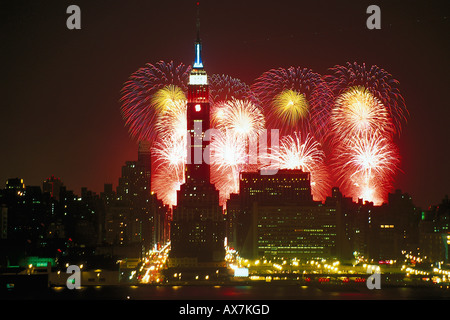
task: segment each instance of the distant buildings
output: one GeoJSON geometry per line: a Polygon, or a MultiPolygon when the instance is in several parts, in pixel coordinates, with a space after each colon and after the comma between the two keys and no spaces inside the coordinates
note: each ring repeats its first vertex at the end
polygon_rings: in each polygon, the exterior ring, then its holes
{"type": "Polygon", "coordinates": [[[438,206],[434,206],[421,213],[418,236],[419,240],[419,245],[421,256],[427,260],[436,263],[442,263],[449,262],[450,232],[450,202],[447,195],[438,206]]]}
{"type": "Polygon", "coordinates": [[[209,169],[206,164],[187,165],[186,182],[178,192],[178,204],[173,209],[173,219],[169,220],[169,208],[150,191],[151,173],[149,145],[140,144],[137,161],[126,161],[116,189],[107,183],[99,196],[86,188],[81,188],[81,196],[66,188],[61,180],[51,177],[43,182],[42,191],[39,186],[27,186],[21,178],[10,178],[0,192],[0,267],[19,265],[32,259],[50,259],[60,264],[68,262],[97,263],[125,258],[139,258],[154,246],[171,240],[172,246],[168,263],[169,268],[196,268],[208,266],[212,270],[224,267],[224,240],[226,236],[228,246],[236,248],[241,256],[250,259],[264,258],[335,259],[346,261],[358,259],[369,262],[401,262],[441,264],[449,263],[450,228],[450,202],[447,195],[439,205],[423,210],[414,206],[411,196],[398,190],[388,195],[388,203],[378,206],[360,200],[356,202],[342,194],[338,188],[332,188],[331,195],[323,203],[312,199],[309,174],[300,170],[280,170],[274,175],[263,175],[259,172],[242,172],[240,182],[240,193],[231,195],[226,205],[226,215],[223,214],[218,192],[209,182],[209,169]]]}
{"type": "Polygon", "coordinates": [[[338,259],[344,262],[359,259],[370,262],[405,261],[409,256],[418,257],[420,261],[448,263],[448,247],[450,243],[449,223],[450,217],[448,198],[439,206],[429,211],[422,212],[413,205],[411,197],[398,190],[389,195],[389,202],[378,207],[364,201],[353,202],[351,198],[343,196],[337,187],[332,188],[332,195],[323,203],[312,200],[309,178],[309,174],[298,170],[281,170],[273,176],[262,175],[258,172],[242,173],[240,183],[240,193],[231,195],[227,203],[227,234],[228,244],[239,252],[241,256],[251,259],[268,258],[338,259]]]}
{"type": "Polygon", "coordinates": [[[151,161],[150,146],[148,142],[140,142],[138,152],[138,161],[127,161],[122,168],[122,174],[119,180],[116,192],[113,192],[111,184],[105,184],[104,192],[100,196],[105,207],[104,229],[102,242],[105,244],[104,250],[110,250],[111,254],[116,254],[120,252],[121,254],[131,258],[140,258],[154,246],[168,240],[168,236],[164,230],[167,226],[167,214],[168,208],[150,191],[151,181],[151,161]]]}
{"type": "Polygon", "coordinates": [[[85,188],[81,188],[81,196],[66,188],[61,180],[52,176],[44,181],[42,186],[26,186],[23,180],[18,178],[8,179],[4,190],[0,190],[0,203],[1,209],[0,224],[0,266],[20,265],[30,257],[50,258],[62,265],[66,263],[100,264],[110,266],[115,265],[115,260],[123,258],[139,258],[154,246],[166,242],[168,238],[168,209],[150,190],[151,169],[150,160],[150,146],[146,143],[139,143],[138,161],[126,161],[115,193],[111,184],[106,184],[103,192],[99,195],[85,188]]]}
{"type": "Polygon", "coordinates": [[[43,186],[42,191],[45,193],[49,193],[51,197],[57,200],[59,200],[59,196],[60,190],[63,185],[62,181],[58,178],[56,178],[52,176],[43,181],[43,186]]]}

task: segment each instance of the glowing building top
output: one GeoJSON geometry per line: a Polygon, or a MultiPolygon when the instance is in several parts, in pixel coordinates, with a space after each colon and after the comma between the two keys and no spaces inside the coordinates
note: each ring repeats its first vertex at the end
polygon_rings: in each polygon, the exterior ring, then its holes
{"type": "Polygon", "coordinates": [[[201,42],[197,41],[195,44],[195,61],[193,65],[193,68],[196,69],[203,69],[203,63],[201,57],[201,42]]]}
{"type": "Polygon", "coordinates": [[[189,85],[207,85],[208,83],[207,75],[203,68],[204,68],[201,54],[202,52],[202,47],[199,30],[200,29],[199,8],[199,2],[197,2],[197,38],[195,44],[195,59],[193,64],[193,68],[191,71],[189,78],[189,85]]]}
{"type": "Polygon", "coordinates": [[[201,51],[202,47],[200,38],[199,33],[199,27],[200,23],[199,22],[199,18],[197,18],[197,38],[195,44],[195,60],[193,66],[194,69],[203,69],[203,63],[201,57],[201,51]]]}

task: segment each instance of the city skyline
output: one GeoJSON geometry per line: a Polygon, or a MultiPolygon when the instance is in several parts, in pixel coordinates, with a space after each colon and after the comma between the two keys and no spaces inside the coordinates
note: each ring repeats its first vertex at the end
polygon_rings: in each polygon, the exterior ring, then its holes
{"type": "Polygon", "coordinates": [[[448,104],[444,100],[448,79],[448,18],[443,6],[414,2],[407,5],[353,1],[304,3],[299,1],[214,3],[186,2],[118,2],[82,0],[75,4],[22,2],[8,5],[2,17],[5,68],[4,105],[0,112],[0,141],[5,151],[0,159],[0,295],[8,299],[65,299],[174,300],[166,314],[234,314],[239,306],[244,314],[280,314],[275,300],[291,300],[297,311],[299,300],[444,299],[450,298],[450,218],[448,150],[448,104]],[[240,305],[227,304],[233,300],[254,300],[240,305]],[[211,300],[224,300],[212,308],[211,300]]]}
{"type": "MultiPolygon", "coordinates": [[[[82,30],[68,31],[65,27],[66,13],[62,5],[47,5],[46,8],[28,4],[28,18],[17,19],[21,8],[18,4],[5,20],[7,46],[6,59],[13,62],[22,57],[21,63],[10,63],[8,91],[14,92],[24,84],[19,81],[35,79],[40,75],[50,82],[43,81],[47,86],[37,89],[38,87],[30,84],[30,92],[23,95],[24,102],[7,94],[7,105],[18,107],[5,108],[2,119],[9,119],[1,127],[9,131],[14,127],[21,129],[2,144],[8,147],[8,156],[3,161],[1,177],[4,180],[16,177],[23,178],[27,185],[40,185],[45,178],[53,175],[61,178],[69,188],[77,192],[82,187],[101,193],[104,183],[117,184],[120,168],[126,160],[134,157],[136,142],[131,139],[120,116],[118,100],[120,88],[131,72],[146,63],[168,58],[191,65],[193,29],[179,27],[180,25],[193,25],[194,8],[185,6],[192,14],[184,14],[183,9],[173,20],[165,20],[165,28],[162,34],[149,26],[145,31],[138,27],[139,32],[152,34],[156,41],[134,41],[122,47],[119,40],[112,40],[119,35],[126,36],[126,23],[120,24],[109,18],[94,17],[91,12],[101,12],[102,10],[110,12],[118,8],[113,5],[91,5],[79,3],[82,12],[82,30]],[[107,54],[99,46],[91,61],[81,56],[85,49],[84,44],[94,45],[93,39],[103,38],[115,54],[107,54]],[[89,82],[87,73],[80,74],[80,78],[70,76],[77,71],[69,68],[96,62],[99,68],[98,74],[90,65],[98,81],[89,82]],[[49,83],[57,86],[60,81],[46,72],[63,66],[72,71],[59,75],[67,79],[67,85],[51,94],[49,83]],[[126,55],[130,60],[122,65],[115,61],[120,54],[119,48],[128,48],[126,55]],[[23,50],[39,43],[30,57],[42,63],[29,66],[33,62],[24,55],[31,50],[23,50]],[[41,97],[43,102],[35,102],[40,108],[30,107],[33,97],[41,97]],[[31,26],[37,24],[42,32],[38,35],[31,32],[31,26]],[[98,125],[101,117],[110,123],[105,129],[98,125]],[[36,23],[45,17],[50,18],[46,24],[36,23]],[[13,70],[18,70],[20,78],[14,77],[13,70]],[[117,28],[110,35],[108,27],[117,28]],[[37,68],[32,74],[23,72],[37,68]],[[43,46],[48,41],[49,51],[43,46]],[[14,160],[21,157],[25,163],[14,160]],[[76,172],[76,178],[68,171],[76,172]],[[27,152],[21,156],[22,149],[27,152]],[[34,156],[27,158],[26,153],[34,156]],[[82,168],[82,170],[73,170],[73,168],[82,168]]],[[[253,37],[244,32],[239,35],[236,32],[237,25],[219,28],[213,17],[217,17],[212,5],[206,4],[202,8],[202,40],[208,44],[205,52],[209,73],[226,73],[250,82],[270,67],[301,65],[313,68],[315,71],[324,73],[334,65],[360,59],[361,62],[379,64],[399,79],[410,115],[399,140],[402,171],[396,175],[393,190],[399,189],[410,194],[416,203],[424,209],[440,202],[448,192],[448,170],[444,160],[448,151],[445,148],[446,132],[445,125],[439,125],[439,121],[445,121],[446,115],[430,118],[432,121],[425,121],[433,112],[449,112],[440,101],[447,80],[439,78],[439,72],[445,74],[446,65],[435,69],[432,87],[428,87],[427,93],[438,90],[431,98],[416,87],[430,86],[431,75],[425,76],[431,67],[421,68],[421,63],[431,64],[430,60],[410,54],[402,57],[406,61],[399,64],[400,57],[384,52],[379,45],[385,39],[392,42],[394,35],[407,37],[406,29],[414,26],[416,41],[425,40],[422,33],[430,29],[437,39],[429,39],[427,45],[434,45],[432,40],[437,40],[438,50],[424,50],[419,53],[431,51],[434,55],[442,54],[444,58],[447,47],[439,42],[439,34],[448,26],[446,15],[439,13],[438,7],[427,7],[420,12],[417,3],[402,8],[381,3],[383,19],[381,30],[368,30],[364,27],[367,16],[364,5],[347,8],[344,16],[355,17],[346,22],[340,18],[339,9],[329,5],[335,14],[319,12],[314,4],[303,9],[311,13],[301,21],[308,21],[313,28],[294,28],[289,22],[284,28],[280,23],[281,16],[288,14],[286,8],[294,4],[291,1],[274,8],[277,11],[269,14],[270,4],[262,4],[258,9],[250,4],[236,4],[236,7],[220,6],[224,10],[232,10],[230,16],[240,17],[239,26],[249,26],[252,20],[249,9],[255,9],[255,14],[267,19],[257,19],[261,32],[255,32],[256,26],[245,28],[253,37]],[[366,51],[353,51],[350,39],[357,34],[367,37],[367,43],[373,45],[366,51]],[[329,21],[343,23],[338,31],[312,23],[311,18],[324,14],[329,21]],[[331,39],[341,32],[341,50],[328,54],[321,53],[327,44],[337,44],[331,39]],[[306,53],[299,47],[299,42],[308,45],[308,40],[317,40],[310,42],[311,49],[306,53]],[[269,60],[270,53],[261,57],[261,52],[265,47],[269,52],[278,54],[269,60]],[[439,106],[432,109],[422,107],[431,100],[430,105],[439,106]],[[412,71],[420,73],[414,80],[410,77],[412,71]],[[285,48],[285,50],[274,50],[273,52],[266,48],[285,48]],[[353,27],[359,21],[361,29],[353,27]],[[322,56],[323,59],[314,58],[314,55],[322,56]],[[236,54],[244,54],[238,59],[236,54]],[[285,33],[287,27],[291,33],[285,33]],[[283,63],[277,63],[283,57],[283,63]],[[413,61],[417,66],[411,67],[413,61]]],[[[165,10],[169,4],[149,4],[153,8],[152,14],[158,10],[165,10]]],[[[124,13],[121,15],[124,20],[130,18],[124,13]]],[[[219,18],[226,19],[226,11],[219,18]]]]}

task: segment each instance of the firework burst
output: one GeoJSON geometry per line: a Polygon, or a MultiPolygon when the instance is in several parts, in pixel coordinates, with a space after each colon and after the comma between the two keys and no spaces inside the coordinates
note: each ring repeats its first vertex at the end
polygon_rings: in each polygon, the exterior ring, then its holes
{"type": "Polygon", "coordinates": [[[165,111],[159,114],[155,122],[155,130],[157,134],[158,138],[169,138],[177,140],[185,140],[187,132],[187,100],[181,99],[172,102],[165,107],[165,111]]]}
{"type": "Polygon", "coordinates": [[[185,180],[185,169],[187,157],[187,143],[186,134],[179,136],[175,134],[171,136],[169,135],[157,140],[152,148],[153,163],[155,167],[153,171],[154,175],[152,178],[152,189],[163,202],[171,206],[177,204],[176,192],[185,180]]]}
{"type": "Polygon", "coordinates": [[[253,94],[249,86],[238,78],[234,78],[227,75],[214,74],[209,77],[210,97],[210,101],[212,105],[213,105],[221,101],[229,101],[234,99],[243,100],[250,100],[253,94]]]}
{"type": "Polygon", "coordinates": [[[187,92],[187,83],[190,70],[190,66],[187,66],[181,63],[177,66],[172,62],[167,63],[162,60],[155,64],[148,63],[142,68],[133,73],[125,84],[121,91],[121,113],[130,134],[134,139],[141,140],[154,141],[155,137],[155,122],[159,115],[160,111],[164,109],[164,102],[161,106],[161,100],[167,99],[167,92],[160,92],[162,97],[155,96],[157,91],[171,85],[180,88],[181,92],[187,92]]]}
{"type": "Polygon", "coordinates": [[[211,159],[212,181],[216,186],[220,193],[222,203],[229,197],[230,193],[237,193],[239,190],[239,176],[240,172],[255,167],[257,160],[253,161],[250,159],[256,159],[256,155],[257,151],[251,147],[258,139],[259,135],[263,133],[265,129],[265,120],[263,115],[259,108],[251,102],[247,100],[239,100],[233,99],[230,101],[224,101],[215,105],[212,112],[212,123],[216,130],[211,142],[211,159]]]}
{"type": "Polygon", "coordinates": [[[157,115],[164,114],[168,110],[172,108],[181,101],[186,101],[186,96],[181,88],[171,84],[157,90],[153,96],[152,94],[151,101],[152,104],[156,110],[157,115]]]}
{"type": "Polygon", "coordinates": [[[325,161],[325,154],[321,147],[320,143],[317,142],[314,137],[308,134],[303,140],[300,132],[294,132],[293,135],[284,136],[281,138],[279,147],[271,150],[267,157],[271,164],[268,167],[272,169],[300,169],[311,174],[311,187],[313,196],[315,200],[324,201],[330,188],[330,183],[325,161]]]}
{"type": "Polygon", "coordinates": [[[351,194],[355,198],[371,201],[378,205],[382,203],[385,198],[385,195],[392,186],[392,178],[398,169],[399,161],[399,155],[396,146],[390,139],[385,137],[378,133],[371,134],[367,133],[353,139],[348,139],[339,147],[336,157],[336,163],[335,170],[344,192],[351,194]]]}
{"type": "Polygon", "coordinates": [[[245,142],[239,136],[235,135],[232,131],[228,130],[223,131],[217,130],[214,135],[211,142],[211,152],[210,156],[211,162],[211,183],[213,183],[219,191],[220,199],[222,205],[225,205],[225,202],[231,193],[237,193],[239,190],[239,178],[240,172],[244,170],[248,164],[248,156],[245,142]]]}
{"type": "Polygon", "coordinates": [[[340,141],[344,140],[354,135],[358,136],[364,133],[379,131],[386,135],[392,135],[393,125],[386,108],[378,99],[365,88],[357,86],[349,88],[336,99],[335,105],[331,111],[330,118],[330,133],[340,141]]]}
{"type": "Polygon", "coordinates": [[[401,133],[401,126],[407,116],[407,111],[398,87],[399,83],[386,71],[376,66],[371,66],[369,70],[365,64],[348,63],[344,66],[336,66],[331,69],[332,74],[325,77],[336,98],[334,106],[330,114],[330,131],[328,135],[332,144],[332,164],[334,168],[335,178],[342,189],[354,198],[360,198],[379,204],[385,200],[393,181],[393,176],[398,171],[399,159],[397,149],[393,141],[393,135],[401,133]]]}
{"type": "Polygon", "coordinates": [[[257,103],[263,107],[267,122],[268,128],[279,128],[282,135],[289,134],[294,131],[311,132],[318,137],[324,133],[329,109],[332,105],[333,98],[332,93],[325,82],[320,75],[307,68],[291,67],[287,69],[281,68],[269,70],[261,75],[251,87],[254,92],[257,103]]]}
{"type": "Polygon", "coordinates": [[[265,119],[260,109],[253,103],[247,100],[240,100],[232,99],[231,101],[227,101],[217,104],[213,111],[214,126],[221,131],[231,131],[231,133],[244,140],[248,140],[255,141],[259,135],[265,130],[265,119]]]}
{"type": "Polygon", "coordinates": [[[184,173],[183,168],[178,168],[178,170],[173,170],[173,166],[161,165],[154,173],[152,177],[152,191],[155,192],[159,199],[163,201],[165,205],[173,206],[177,204],[177,191],[180,190],[180,187],[185,181],[184,173]]]}
{"type": "MultiPolygon", "coordinates": [[[[211,127],[217,129],[211,138],[210,147],[211,181],[219,191],[221,204],[225,205],[230,194],[239,192],[239,177],[241,172],[257,170],[263,168],[300,169],[311,174],[311,187],[314,199],[324,201],[330,189],[331,179],[326,163],[326,156],[330,156],[331,166],[335,181],[349,195],[378,203],[382,202],[392,184],[394,174],[398,171],[399,159],[393,137],[401,132],[401,127],[408,114],[396,80],[386,71],[376,66],[368,68],[363,64],[348,63],[344,66],[336,66],[331,69],[331,74],[324,77],[307,68],[296,67],[272,69],[264,73],[250,86],[238,79],[225,75],[213,75],[209,77],[211,113],[211,127]],[[261,155],[253,147],[266,129],[280,129],[281,143],[268,154],[261,155]]],[[[187,130],[186,97],[190,66],[161,61],[155,64],[147,64],[131,75],[121,91],[121,113],[131,136],[139,140],[148,140],[152,142],[152,160],[153,166],[152,189],[165,204],[175,205],[177,201],[177,191],[184,182],[187,156],[187,130]]]]}
{"type": "Polygon", "coordinates": [[[365,64],[352,63],[348,63],[344,66],[339,65],[331,68],[331,74],[324,77],[333,93],[337,97],[349,88],[357,86],[365,88],[384,105],[392,122],[393,122],[396,133],[400,133],[402,124],[405,122],[408,116],[408,112],[406,108],[404,99],[400,93],[398,80],[394,79],[391,74],[375,65],[367,68],[365,64]]]}

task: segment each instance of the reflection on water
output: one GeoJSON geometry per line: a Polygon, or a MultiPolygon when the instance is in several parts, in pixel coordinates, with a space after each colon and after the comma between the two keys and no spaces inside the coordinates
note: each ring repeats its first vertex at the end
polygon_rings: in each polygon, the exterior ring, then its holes
{"type": "Polygon", "coordinates": [[[450,299],[450,289],[444,289],[437,287],[389,287],[378,290],[369,290],[363,287],[306,286],[266,284],[267,285],[235,286],[154,286],[150,285],[144,286],[106,286],[84,287],[78,290],[70,290],[65,287],[50,288],[37,291],[29,290],[22,292],[8,292],[5,298],[16,299],[63,299],[106,300],[115,299],[124,300],[128,299],[137,300],[330,300],[365,300],[434,299],[450,299]]]}

